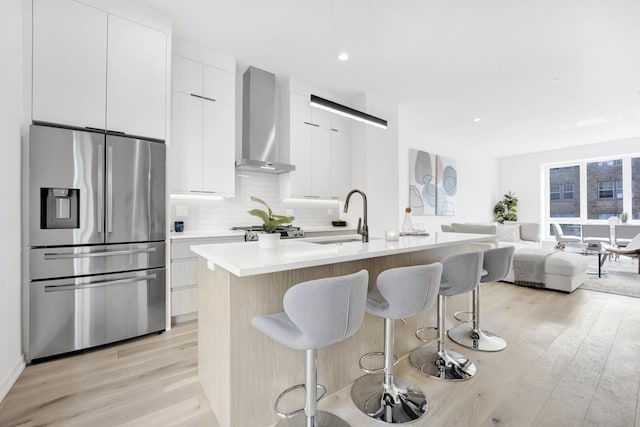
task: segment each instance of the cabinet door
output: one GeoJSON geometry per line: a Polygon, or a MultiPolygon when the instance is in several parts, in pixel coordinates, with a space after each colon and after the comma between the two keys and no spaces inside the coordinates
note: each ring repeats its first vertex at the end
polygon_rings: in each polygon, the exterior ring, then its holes
{"type": "Polygon", "coordinates": [[[340,199],[344,199],[351,188],[351,149],[348,134],[341,132],[331,131],[331,194],[332,198],[340,199]]]}
{"type": "Polygon", "coordinates": [[[311,188],[313,196],[321,198],[331,198],[331,130],[318,127],[313,127],[311,133],[311,153],[310,157],[311,169],[311,188]]]}
{"type": "Polygon", "coordinates": [[[33,6],[33,101],[32,110],[33,120],[83,127],[105,128],[107,24],[107,14],[97,9],[69,0],[35,0],[33,6]]]}
{"type": "Polygon", "coordinates": [[[311,107],[311,122],[323,128],[327,129],[331,129],[331,118],[334,114],[322,109],[311,107]]]}
{"type": "Polygon", "coordinates": [[[172,98],[171,155],[171,183],[170,188],[172,193],[186,193],[202,190],[202,146],[203,100],[180,92],[172,92],[172,98]]]}
{"type": "Polygon", "coordinates": [[[312,187],[311,189],[312,175],[311,146],[311,134],[312,126],[306,124],[301,122],[291,121],[290,136],[290,162],[296,166],[295,171],[290,172],[290,196],[295,197],[313,197],[312,187]]]}
{"type": "Polygon", "coordinates": [[[166,101],[166,33],[135,23],[113,15],[109,15],[108,30],[107,95],[107,129],[140,136],[165,139],[166,101]]]}
{"type": "Polygon", "coordinates": [[[309,103],[310,99],[309,95],[304,95],[294,92],[290,92],[290,119],[301,122],[311,122],[311,108],[309,103]]]}
{"type": "Polygon", "coordinates": [[[203,76],[203,96],[216,100],[216,102],[223,103],[231,105],[235,105],[235,74],[210,66],[204,65],[203,76]]]}
{"type": "Polygon", "coordinates": [[[202,95],[203,75],[203,65],[195,61],[176,55],[172,55],[172,81],[171,90],[185,94],[191,94],[202,95]]]}
{"type": "Polygon", "coordinates": [[[215,101],[203,100],[203,130],[202,171],[203,191],[233,195],[235,190],[235,111],[234,106],[215,101]]]}

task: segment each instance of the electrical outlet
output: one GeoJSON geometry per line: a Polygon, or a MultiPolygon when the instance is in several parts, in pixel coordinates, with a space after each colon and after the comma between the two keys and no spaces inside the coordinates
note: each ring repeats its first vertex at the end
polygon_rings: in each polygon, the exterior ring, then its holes
{"type": "Polygon", "coordinates": [[[176,216],[181,217],[187,217],[188,215],[188,206],[176,206],[176,216]]]}
{"type": "Polygon", "coordinates": [[[294,209],[286,209],[285,214],[287,216],[293,216],[294,214],[294,209]]]}
{"type": "Polygon", "coordinates": [[[327,213],[328,215],[332,215],[334,213],[333,209],[327,209],[327,213]]]}

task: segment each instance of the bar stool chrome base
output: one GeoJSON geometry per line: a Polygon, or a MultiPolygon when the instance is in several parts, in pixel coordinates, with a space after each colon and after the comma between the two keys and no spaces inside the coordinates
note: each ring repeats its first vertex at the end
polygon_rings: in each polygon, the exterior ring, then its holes
{"type": "MultiPolygon", "coordinates": [[[[350,424],[341,418],[331,413],[323,411],[317,411],[315,418],[315,422],[314,427],[350,427],[350,424]]],[[[273,426],[275,427],[308,427],[307,418],[304,413],[292,417],[281,420],[273,426]]]]}
{"type": "Polygon", "coordinates": [[[462,325],[447,331],[447,334],[450,339],[460,345],[475,350],[493,352],[504,350],[507,345],[506,341],[502,338],[488,331],[481,330],[474,332],[473,327],[462,325]]]}
{"type": "Polygon", "coordinates": [[[412,351],[409,358],[413,366],[421,370],[421,372],[434,378],[450,381],[458,381],[467,380],[474,376],[476,372],[476,365],[468,358],[454,351],[447,349],[442,352],[438,352],[436,348],[422,347],[412,351]]]}
{"type": "Polygon", "coordinates": [[[388,423],[406,423],[414,421],[422,417],[428,408],[427,400],[424,394],[419,388],[403,378],[394,376],[392,385],[385,390],[384,381],[384,374],[369,374],[357,379],[354,383],[351,390],[351,397],[356,407],[371,418],[388,423]]]}

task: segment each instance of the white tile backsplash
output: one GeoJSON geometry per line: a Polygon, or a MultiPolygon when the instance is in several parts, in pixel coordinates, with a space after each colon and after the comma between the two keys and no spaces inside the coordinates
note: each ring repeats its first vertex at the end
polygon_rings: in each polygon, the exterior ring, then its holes
{"type": "Polygon", "coordinates": [[[236,197],[220,200],[215,200],[204,198],[178,198],[174,196],[170,200],[170,218],[171,230],[175,220],[184,221],[184,231],[201,231],[227,229],[234,226],[261,225],[260,220],[246,212],[254,208],[259,208],[263,206],[250,200],[250,196],[255,196],[265,200],[276,214],[286,214],[292,210],[295,217],[294,225],[303,227],[322,226],[330,226],[333,219],[340,218],[341,202],[335,201],[295,200],[281,201],[279,195],[279,175],[244,171],[236,173],[236,197]],[[188,212],[188,216],[177,216],[178,206],[184,214],[185,207],[188,212]]]}

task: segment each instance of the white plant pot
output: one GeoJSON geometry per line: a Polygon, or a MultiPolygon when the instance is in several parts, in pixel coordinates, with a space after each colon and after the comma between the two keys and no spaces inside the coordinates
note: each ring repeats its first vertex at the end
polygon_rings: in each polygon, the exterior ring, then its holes
{"type": "Polygon", "coordinates": [[[281,237],[280,233],[259,233],[258,236],[258,244],[259,248],[275,248],[279,245],[280,237],[281,237]]]}

